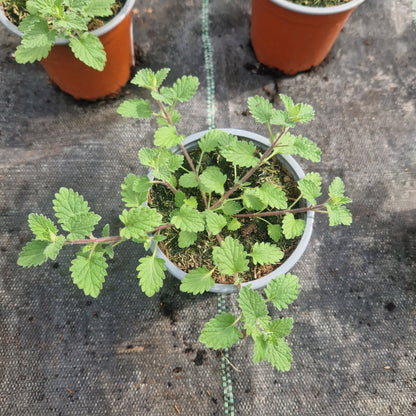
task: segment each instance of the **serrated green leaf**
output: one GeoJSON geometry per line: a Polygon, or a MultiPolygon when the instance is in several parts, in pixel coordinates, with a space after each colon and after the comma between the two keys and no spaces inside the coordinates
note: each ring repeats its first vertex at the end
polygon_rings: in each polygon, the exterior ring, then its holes
{"type": "Polygon", "coordinates": [[[278,242],[280,239],[282,235],[282,229],[280,225],[278,224],[268,224],[267,228],[269,237],[275,242],[278,242]]]}
{"type": "Polygon", "coordinates": [[[170,71],[170,69],[168,68],[162,68],[156,72],[154,77],[156,82],[155,85],[158,89],[159,88],[168,75],[170,71]]]}
{"type": "Polygon", "coordinates": [[[344,206],[340,205],[335,205],[331,203],[330,203],[326,206],[329,218],[329,225],[331,226],[342,225],[350,225],[352,222],[352,215],[350,211],[344,206]]]}
{"type": "Polygon", "coordinates": [[[282,371],[289,371],[291,364],[292,360],[292,356],[290,348],[286,342],[282,339],[278,339],[275,343],[267,343],[266,350],[266,360],[272,364],[277,370],[282,371]]]}
{"type": "Polygon", "coordinates": [[[276,340],[280,338],[283,338],[290,334],[291,331],[293,326],[293,319],[291,318],[282,318],[280,319],[274,320],[269,323],[266,329],[267,332],[274,337],[275,341],[276,340]]]}
{"type": "Polygon", "coordinates": [[[312,172],[307,174],[301,179],[298,182],[298,188],[302,194],[302,195],[312,206],[317,204],[316,198],[321,195],[321,177],[319,173],[312,172]]]}
{"type": "Polygon", "coordinates": [[[105,252],[111,260],[112,259],[114,258],[114,251],[113,246],[109,245],[108,244],[105,248],[105,252]]]}
{"type": "Polygon", "coordinates": [[[161,102],[168,105],[168,106],[172,106],[175,102],[176,98],[175,90],[174,92],[173,88],[162,87],[159,91],[152,91],[151,94],[153,99],[161,102]]]}
{"type": "Polygon", "coordinates": [[[109,236],[110,228],[109,224],[106,224],[103,229],[102,232],[102,237],[107,237],[109,236]]]}
{"type": "Polygon", "coordinates": [[[129,174],[124,180],[124,182],[121,186],[122,192],[121,190],[122,200],[125,203],[126,207],[140,207],[147,199],[147,194],[149,189],[145,190],[144,183],[146,180],[139,176],[133,174],[129,174]]]}
{"type": "Polygon", "coordinates": [[[57,236],[53,241],[49,243],[47,247],[45,248],[44,253],[47,257],[53,260],[55,260],[64,244],[65,240],[66,240],[64,236],[57,236]]]}
{"type": "Polygon", "coordinates": [[[88,27],[87,25],[90,19],[89,17],[82,16],[74,12],[67,11],[58,19],[54,19],[52,26],[55,29],[59,30],[63,29],[66,30],[82,32],[84,31],[88,31],[88,27]]]}
{"type": "Polygon", "coordinates": [[[267,295],[267,301],[271,301],[278,310],[285,308],[290,304],[297,298],[299,291],[300,286],[297,276],[287,273],[280,276],[274,279],[269,283],[265,289],[266,297],[267,295]]]}
{"type": "Polygon", "coordinates": [[[259,162],[258,158],[253,155],[256,150],[255,145],[251,142],[240,141],[236,141],[236,142],[222,149],[221,154],[226,160],[232,163],[237,166],[246,167],[252,167],[256,166],[259,162]]]}
{"type": "Polygon", "coordinates": [[[36,47],[25,46],[23,42],[17,47],[15,54],[16,62],[23,64],[26,63],[32,63],[38,61],[47,57],[51,49],[53,42],[48,45],[44,45],[36,47]]]}
{"type": "Polygon", "coordinates": [[[273,109],[272,116],[270,120],[270,124],[273,125],[277,125],[287,127],[292,127],[295,125],[289,121],[289,116],[287,112],[285,111],[277,110],[273,109]]]}
{"type": "Polygon", "coordinates": [[[178,190],[175,194],[175,205],[178,209],[179,208],[182,206],[186,199],[186,196],[184,192],[180,190],[178,190]]]}
{"type": "Polygon", "coordinates": [[[206,324],[198,340],[209,348],[218,349],[231,347],[233,344],[237,343],[239,339],[243,337],[243,335],[239,329],[235,326],[236,318],[230,313],[224,313],[213,318],[206,324]]]}
{"type": "Polygon", "coordinates": [[[156,131],[154,136],[155,138],[154,144],[161,147],[168,148],[173,147],[180,144],[184,140],[185,136],[183,135],[178,135],[176,131],[176,127],[172,126],[164,126],[166,127],[161,127],[156,131]]]}
{"type": "Polygon", "coordinates": [[[101,42],[98,37],[94,34],[90,32],[85,32],[78,38],[71,38],[69,45],[76,58],[78,59],[88,66],[101,72],[104,69],[107,59],[105,51],[103,46],[101,42]]]}
{"type": "Polygon", "coordinates": [[[283,94],[279,94],[279,96],[285,107],[288,112],[290,112],[294,107],[295,106],[293,100],[289,97],[283,94]]]}
{"type": "Polygon", "coordinates": [[[205,210],[204,212],[206,224],[206,230],[211,233],[215,235],[220,233],[222,229],[226,226],[227,222],[226,218],[223,215],[217,214],[209,210],[205,210]]]}
{"type": "Polygon", "coordinates": [[[53,241],[54,237],[58,231],[52,220],[46,217],[41,214],[34,214],[30,214],[28,219],[30,228],[35,235],[37,240],[53,241]]]}
{"type": "Polygon", "coordinates": [[[215,192],[221,195],[225,194],[224,193],[224,185],[227,179],[227,175],[223,174],[219,167],[215,166],[209,166],[201,173],[200,178],[201,183],[203,188],[205,192],[215,192]]]}
{"type": "Polygon", "coordinates": [[[85,14],[92,17],[100,17],[111,16],[113,13],[111,7],[114,2],[114,0],[89,0],[86,5],[84,9],[83,8],[85,14]]]}
{"type": "Polygon", "coordinates": [[[234,218],[229,222],[228,222],[227,226],[228,230],[232,231],[236,231],[237,230],[241,227],[241,223],[236,219],[238,218],[234,218]]]}
{"type": "Polygon", "coordinates": [[[278,262],[283,258],[284,254],[280,248],[275,245],[268,243],[263,243],[265,242],[260,243],[256,242],[252,248],[252,252],[247,255],[252,257],[254,264],[274,264],[278,262]]]}
{"type": "Polygon", "coordinates": [[[184,231],[199,232],[205,230],[205,224],[203,215],[198,211],[187,204],[183,204],[175,215],[172,216],[171,221],[175,226],[177,228],[184,231]]]}
{"type": "Polygon", "coordinates": [[[198,268],[189,272],[182,281],[181,284],[180,289],[182,292],[191,293],[195,295],[205,293],[203,292],[209,291],[210,287],[214,286],[216,281],[212,278],[212,274],[215,269],[209,270],[204,266],[202,268],[198,268]]]}
{"type": "Polygon", "coordinates": [[[283,233],[287,239],[292,239],[302,234],[305,228],[306,224],[304,220],[302,219],[295,219],[294,215],[290,213],[289,213],[285,215],[283,219],[282,224],[283,233]]]}
{"type": "Polygon", "coordinates": [[[219,140],[224,139],[224,137],[228,136],[228,133],[225,132],[221,130],[213,129],[214,130],[210,130],[200,139],[199,140],[198,144],[202,152],[210,152],[214,151],[219,144],[219,140]]]}
{"type": "Polygon", "coordinates": [[[160,290],[163,284],[163,280],[165,279],[165,275],[164,271],[166,270],[163,259],[159,259],[153,255],[139,259],[140,263],[137,269],[138,273],[139,283],[143,292],[150,297],[160,290]]]}
{"type": "Polygon", "coordinates": [[[314,119],[314,112],[313,107],[307,104],[304,104],[300,103],[295,106],[289,111],[288,110],[289,116],[289,120],[294,122],[297,123],[303,123],[308,122],[314,119]]]}
{"type": "Polygon", "coordinates": [[[146,88],[149,89],[153,89],[158,86],[157,85],[157,80],[154,73],[151,69],[147,68],[143,68],[137,72],[131,81],[131,83],[140,87],[146,88]]]}
{"type": "Polygon", "coordinates": [[[271,319],[268,313],[267,307],[265,302],[261,295],[257,292],[246,286],[242,286],[240,290],[238,298],[238,302],[244,316],[244,320],[247,325],[252,326],[260,326],[264,328],[271,319]]]}
{"type": "Polygon", "coordinates": [[[152,184],[148,176],[147,175],[139,176],[138,176],[132,175],[136,177],[132,185],[132,188],[135,192],[140,193],[147,193],[152,184]]]}
{"type": "Polygon", "coordinates": [[[37,240],[35,239],[30,242],[24,247],[19,255],[18,262],[17,262],[19,266],[26,267],[37,266],[45,262],[48,258],[44,252],[49,243],[48,241],[37,240]]]}
{"type": "Polygon", "coordinates": [[[142,148],[139,152],[139,158],[142,165],[152,168],[152,173],[155,178],[171,183],[175,186],[171,181],[175,182],[171,173],[178,169],[182,165],[183,161],[183,156],[174,154],[171,150],[162,148],[142,148]]]}
{"type": "Polygon", "coordinates": [[[106,270],[108,266],[105,259],[103,251],[95,251],[90,253],[78,252],[76,258],[71,261],[72,265],[70,269],[73,280],[78,287],[84,291],[85,295],[89,295],[93,297],[97,297],[101,289],[107,273],[106,270]]]}
{"type": "Polygon", "coordinates": [[[148,100],[140,99],[134,99],[127,100],[120,104],[117,110],[118,113],[124,117],[143,118],[150,118],[153,113],[150,108],[150,104],[148,100]]]}
{"type": "Polygon", "coordinates": [[[273,107],[271,103],[263,97],[256,96],[254,97],[249,97],[248,100],[249,111],[257,122],[262,123],[269,123],[273,116],[273,107]]]}
{"type": "Polygon", "coordinates": [[[32,17],[28,16],[19,24],[19,28],[23,33],[22,41],[22,45],[26,48],[32,48],[50,46],[54,43],[58,35],[57,31],[50,29],[47,21],[37,16],[32,17]]]}
{"type": "Polygon", "coordinates": [[[345,189],[343,181],[338,177],[336,177],[332,182],[330,186],[329,187],[329,195],[331,198],[331,204],[332,206],[336,206],[346,204],[352,202],[350,198],[344,196],[345,189]]]}
{"type": "Polygon", "coordinates": [[[213,260],[214,264],[218,267],[221,274],[233,276],[234,274],[243,273],[248,270],[248,261],[247,254],[244,250],[244,248],[240,242],[228,236],[222,243],[220,247],[214,247],[213,252],[213,260]]]}
{"type": "Polygon", "coordinates": [[[224,132],[223,133],[225,134],[220,134],[217,136],[218,144],[219,149],[220,147],[220,151],[221,151],[227,147],[230,146],[234,145],[238,140],[239,139],[235,136],[231,134],[224,132]]]}
{"type": "Polygon", "coordinates": [[[244,190],[243,197],[243,204],[246,209],[252,211],[261,211],[267,207],[266,203],[263,199],[263,195],[259,188],[248,188],[244,190]]]}
{"type": "Polygon", "coordinates": [[[181,230],[179,233],[178,240],[178,246],[181,248],[186,248],[191,246],[197,239],[197,234],[196,232],[188,231],[181,230]]]}
{"type": "Polygon", "coordinates": [[[265,202],[269,206],[276,209],[283,210],[287,208],[287,200],[285,192],[280,188],[277,185],[267,182],[262,185],[260,189],[261,195],[261,200],[265,202]]]}
{"type": "Polygon", "coordinates": [[[240,203],[236,201],[232,201],[228,200],[222,204],[221,208],[224,214],[230,216],[236,214],[242,210],[242,207],[240,203]]]}
{"type": "Polygon", "coordinates": [[[179,79],[173,84],[173,89],[175,93],[177,100],[181,102],[189,101],[194,95],[199,86],[199,81],[197,77],[191,76],[183,76],[179,79]]]}
{"type": "Polygon", "coordinates": [[[58,220],[64,230],[71,233],[66,237],[71,240],[80,239],[91,234],[95,226],[100,221],[101,217],[89,211],[88,203],[76,192],[71,189],[65,188],[61,188],[57,194],[55,194],[55,200],[53,201],[55,214],[58,220]]]}
{"type": "Polygon", "coordinates": [[[121,222],[126,226],[120,230],[120,236],[127,239],[132,238],[139,238],[149,233],[153,232],[154,228],[162,224],[162,215],[154,209],[147,206],[141,206],[139,207],[128,210],[130,211],[124,210],[120,217],[121,222]]]}
{"type": "Polygon", "coordinates": [[[32,13],[38,12],[42,14],[50,15],[53,14],[54,9],[55,5],[55,0],[27,0],[26,5],[26,6],[31,14],[32,13]]]}
{"type": "Polygon", "coordinates": [[[275,153],[297,155],[314,162],[319,162],[321,159],[321,151],[317,145],[310,140],[300,135],[296,136],[290,133],[286,133],[279,141],[279,142],[275,149],[275,153]]]}
{"type": "Polygon", "coordinates": [[[195,172],[192,172],[194,171],[183,174],[179,179],[179,185],[185,188],[191,188],[198,187],[198,183],[197,178],[195,172]]]}
{"type": "MultiPolygon", "coordinates": [[[[172,124],[176,124],[181,119],[181,115],[178,111],[174,110],[171,110],[167,109],[168,115],[169,113],[170,120],[172,124]]],[[[158,116],[156,120],[159,126],[168,126],[171,124],[164,118],[164,114],[162,117],[163,112],[161,111],[158,116]]]]}
{"type": "Polygon", "coordinates": [[[253,360],[254,364],[256,364],[262,361],[267,359],[267,355],[266,351],[267,347],[267,343],[262,334],[258,334],[257,336],[253,337],[255,343],[254,344],[253,360]]]}

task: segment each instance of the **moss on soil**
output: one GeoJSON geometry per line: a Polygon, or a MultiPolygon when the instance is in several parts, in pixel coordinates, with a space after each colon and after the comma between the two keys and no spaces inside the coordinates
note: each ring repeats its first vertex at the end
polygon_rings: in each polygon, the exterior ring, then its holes
{"type": "MultiPolygon", "coordinates": [[[[240,218],[241,228],[236,231],[230,231],[225,227],[221,232],[222,239],[229,236],[239,240],[247,252],[251,252],[252,246],[257,242],[269,242],[280,247],[284,254],[284,258],[278,263],[272,265],[256,266],[250,261],[249,266],[250,270],[240,276],[246,281],[251,281],[266,275],[272,271],[288,258],[298,244],[300,237],[288,241],[283,236],[277,243],[270,239],[267,232],[267,222],[258,217],[256,218],[240,218]]],[[[158,245],[172,263],[186,272],[193,269],[204,266],[211,270],[213,266],[211,260],[213,247],[219,244],[216,236],[209,236],[205,233],[198,233],[198,240],[190,247],[183,249],[178,246],[179,231],[173,226],[162,231],[167,238],[158,245]]],[[[290,202],[297,199],[299,195],[296,182],[291,174],[277,159],[273,158],[268,165],[264,165],[248,180],[254,185],[260,185],[266,182],[273,183],[281,187],[286,193],[290,202]]],[[[176,210],[174,193],[165,186],[160,184],[154,184],[149,194],[148,205],[157,209],[163,216],[163,221],[169,224],[171,212],[176,210]]],[[[224,186],[227,191],[233,184],[230,178],[234,177],[233,166],[217,153],[215,154],[204,154],[202,168],[203,169],[207,166],[218,166],[229,178],[224,186]]],[[[178,186],[188,197],[193,196],[197,199],[199,211],[204,211],[204,206],[200,191],[194,188],[182,189],[178,186]]],[[[212,275],[216,283],[233,284],[235,279],[231,276],[222,276],[217,271],[212,275]]],[[[282,225],[282,217],[266,217],[270,223],[282,225]]],[[[190,153],[192,160],[199,160],[200,150],[197,148],[190,153]]],[[[220,195],[213,193],[211,204],[212,206],[220,195]]],[[[176,175],[177,182],[184,172],[180,171],[176,175]]],[[[238,174],[241,178],[243,170],[238,169],[238,174]]],[[[232,195],[233,198],[239,196],[239,191],[232,195]]],[[[190,169],[185,160],[184,167],[190,169]]],[[[298,204],[293,208],[302,206],[298,204]]]]}
{"type": "Polygon", "coordinates": [[[287,0],[290,2],[301,5],[312,7],[331,7],[344,4],[349,2],[352,0],[287,0]]]}

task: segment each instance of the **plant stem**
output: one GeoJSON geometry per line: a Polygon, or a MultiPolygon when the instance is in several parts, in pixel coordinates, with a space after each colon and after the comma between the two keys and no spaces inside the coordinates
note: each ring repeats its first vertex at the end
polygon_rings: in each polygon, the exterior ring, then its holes
{"type": "Polygon", "coordinates": [[[64,242],[64,245],[86,244],[94,243],[95,245],[98,244],[108,244],[120,242],[122,241],[122,237],[118,236],[110,236],[112,237],[93,238],[85,239],[81,239],[72,241],[68,241],[68,240],[64,242]]]}
{"type": "Polygon", "coordinates": [[[239,214],[235,214],[231,216],[234,217],[239,218],[260,217],[272,216],[283,215],[289,213],[295,214],[298,213],[302,213],[310,211],[315,211],[320,210],[320,209],[325,207],[326,204],[319,204],[321,205],[316,205],[314,206],[294,209],[290,209],[278,211],[262,212],[255,213],[239,214]]]}

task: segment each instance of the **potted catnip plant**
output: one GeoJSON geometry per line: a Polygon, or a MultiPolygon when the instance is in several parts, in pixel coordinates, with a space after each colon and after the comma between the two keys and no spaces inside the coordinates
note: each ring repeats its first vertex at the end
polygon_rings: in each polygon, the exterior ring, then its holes
{"type": "Polygon", "coordinates": [[[354,9],[365,0],[252,0],[251,23],[251,42],[257,58],[260,62],[270,67],[277,68],[288,75],[292,75],[318,65],[325,59],[341,30],[354,9]]]}
{"type": "Polygon", "coordinates": [[[299,279],[287,271],[273,275],[273,269],[279,269],[296,251],[305,233],[310,235],[312,215],[317,212],[327,215],[331,226],[351,223],[352,217],[345,205],[352,201],[344,193],[344,184],[338,176],[329,184],[329,195],[321,203],[321,176],[315,172],[304,175],[290,154],[316,161],[320,160],[321,150],[309,139],[289,132],[298,124],[310,121],[315,117],[311,105],[294,103],[292,99],[282,94],[283,110],[277,110],[264,98],[257,96],[248,99],[249,110],[257,122],[264,125],[268,138],[240,130],[213,130],[184,137],[176,128],[181,116],[176,106],[193,98],[199,84],[195,76],[182,76],[170,88],[163,85],[170,69],[162,69],[156,72],[143,68],[132,78],[132,83],[148,90],[155,105],[151,105],[149,99],[137,98],[127,100],[120,105],[118,111],[124,117],[155,118],[158,124],[154,137],[154,148],[140,148],[138,156],[142,165],[150,170],[148,175],[129,174],[121,186],[121,194],[125,207],[119,218],[123,225],[116,235],[111,235],[108,224],[102,228],[98,238],[96,229],[100,216],[91,211],[86,200],[72,189],[61,188],[53,201],[54,214],[64,233],[60,232],[52,220],[41,214],[30,213],[29,225],[35,237],[20,253],[18,264],[24,267],[37,266],[50,259],[54,260],[65,245],[84,245],[72,261],[70,269],[74,283],[88,295],[96,298],[100,292],[107,273],[107,258],[113,258],[115,247],[129,239],[144,246],[151,253],[137,260],[139,285],[146,295],[153,296],[162,287],[168,262],[182,271],[180,290],[197,295],[212,290],[222,292],[225,285],[238,292],[239,316],[224,312],[212,318],[202,331],[199,340],[208,347],[216,349],[230,347],[246,335],[254,339],[254,362],[269,361],[277,370],[288,371],[292,360],[290,349],[285,339],[291,330],[294,321],[287,317],[271,320],[267,303],[281,311],[296,299],[299,291],[299,279]],[[265,298],[253,288],[264,287],[265,298]]]}
{"type": "Polygon", "coordinates": [[[21,42],[14,54],[18,63],[31,63],[39,61],[53,82],[61,89],[77,99],[95,100],[117,94],[130,78],[131,68],[134,64],[131,11],[135,0],[5,0],[0,2],[0,20],[9,30],[22,37],[21,42]]]}

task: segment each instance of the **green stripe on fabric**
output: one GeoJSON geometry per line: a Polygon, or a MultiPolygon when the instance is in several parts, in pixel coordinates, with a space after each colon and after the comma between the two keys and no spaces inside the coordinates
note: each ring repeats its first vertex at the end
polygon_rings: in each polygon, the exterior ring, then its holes
{"type": "MultiPolygon", "coordinates": [[[[202,0],[202,40],[204,55],[206,75],[207,93],[207,123],[209,129],[215,129],[215,89],[214,66],[212,47],[209,34],[209,0],[202,0]]],[[[235,412],[234,407],[234,401],[229,360],[229,351],[227,347],[223,352],[221,359],[222,378],[224,401],[224,409],[225,415],[234,416],[235,412]]],[[[226,299],[224,294],[218,294],[218,313],[220,314],[226,311],[226,299]]]]}

